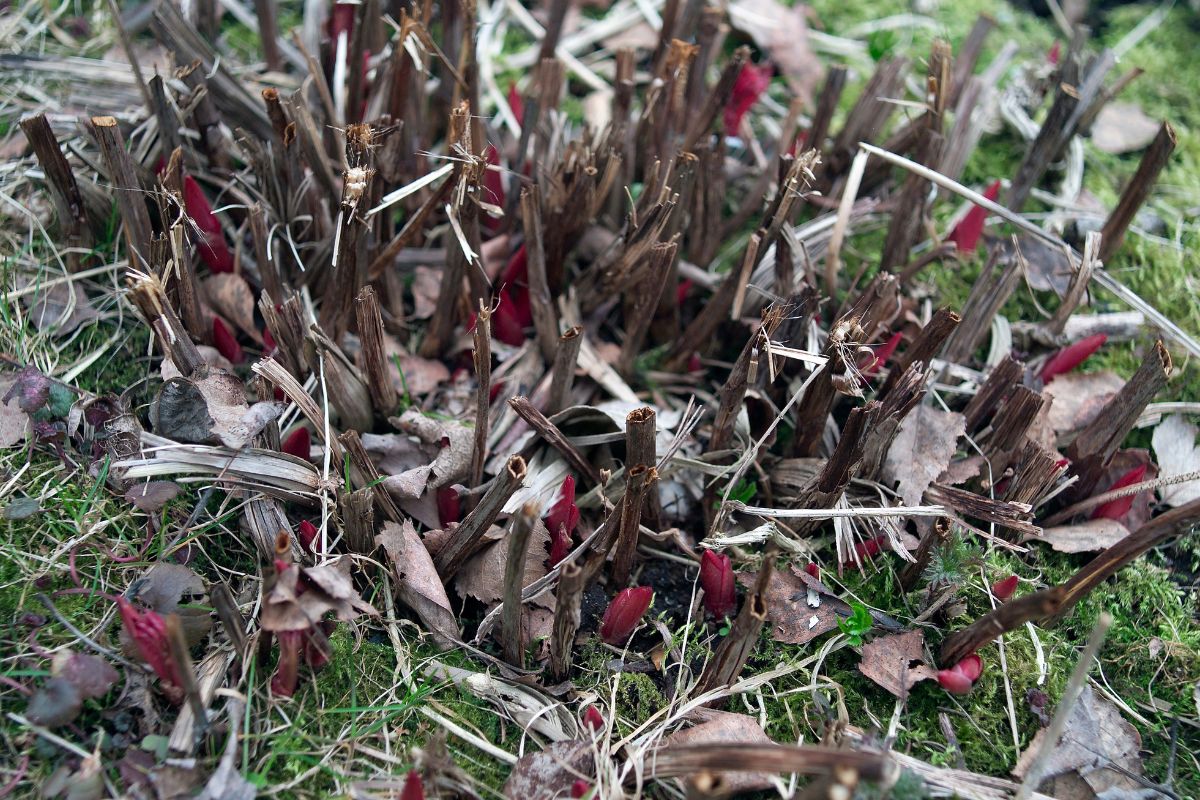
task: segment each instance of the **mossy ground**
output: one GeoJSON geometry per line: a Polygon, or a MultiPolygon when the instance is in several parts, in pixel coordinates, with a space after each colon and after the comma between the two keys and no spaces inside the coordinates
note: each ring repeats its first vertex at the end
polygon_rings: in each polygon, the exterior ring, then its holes
{"type": "MultiPolygon", "coordinates": [[[[1200,637],[1195,580],[1200,550],[1193,541],[1141,560],[1086,598],[1060,625],[1036,632],[1047,671],[1040,683],[1036,647],[1027,630],[1006,638],[1007,671],[1001,671],[996,646],[986,648],[987,671],[970,697],[952,698],[927,681],[914,688],[900,713],[896,746],[931,762],[1004,774],[1037,728],[1024,694],[1034,687],[1056,699],[1092,625],[1103,610],[1115,618],[1095,678],[1126,706],[1142,735],[1150,778],[1165,779],[1170,729],[1176,717],[1195,719],[1193,692],[1200,677],[1200,637]],[[938,713],[947,713],[959,743],[955,752],[938,723],[938,713]],[[1010,685],[1018,732],[1014,741],[1004,682],[1010,685]]],[[[484,702],[446,682],[420,678],[420,665],[434,656],[452,665],[475,666],[461,654],[437,654],[402,625],[414,681],[397,684],[397,656],[390,642],[375,635],[359,639],[344,625],[333,636],[333,663],[285,704],[266,701],[264,674],[253,672],[247,686],[255,721],[243,741],[243,772],[264,786],[288,786],[283,796],[324,797],[344,787],[347,776],[406,769],[411,750],[441,731],[418,707],[424,704],[507,752],[517,752],[521,733],[484,702]]],[[[40,452],[9,488],[4,503],[21,496],[40,498],[43,512],[24,519],[0,521],[0,643],[5,656],[0,676],[14,680],[38,676],[13,664],[31,652],[26,613],[47,614],[36,594],[49,594],[61,616],[104,644],[114,639],[108,605],[85,590],[112,591],[163,551],[154,540],[141,561],[115,566],[87,546],[77,548],[74,577],[58,551],[102,520],[104,544],[117,552],[136,552],[146,538],[145,518],[40,452]]],[[[1178,6],[1121,64],[1146,70],[1122,97],[1175,124],[1180,144],[1150,203],[1167,244],[1133,235],[1108,269],[1186,330],[1200,334],[1200,237],[1194,221],[1200,183],[1200,66],[1193,52],[1199,24],[1194,13],[1178,6]]],[[[887,729],[896,701],[858,672],[855,652],[843,646],[830,653],[816,671],[798,670],[735,704],[766,719],[768,733],[778,741],[815,741],[843,702],[851,725],[887,729]]],[[[113,315],[63,345],[35,334],[5,307],[1,315],[4,353],[59,374],[102,347],[105,353],[75,376],[75,384],[91,392],[124,391],[153,373],[143,329],[113,315]]],[[[984,64],[1008,37],[1020,42],[1022,59],[1035,60],[1048,51],[1057,33],[1052,23],[1007,6],[981,0],[943,2],[927,14],[934,24],[904,24],[871,39],[871,47],[922,58],[935,36],[959,44],[980,11],[994,15],[999,24],[982,56],[984,64]]],[[[1002,552],[982,553],[983,574],[967,575],[968,615],[985,609],[984,582],[1015,571],[1031,584],[1058,582],[1078,566],[1079,559],[1039,549],[1020,561],[1002,552]]],[[[214,502],[191,541],[198,547],[198,568],[253,569],[252,560],[214,502]]],[[[882,559],[864,575],[846,575],[844,587],[874,607],[905,623],[916,614],[918,598],[895,591],[894,565],[882,559]]],[[[903,0],[854,3],[814,0],[816,24],[834,35],[852,35],[859,24],[912,10],[903,0]]],[[[648,675],[622,675],[616,693],[617,731],[627,733],[661,708],[665,695],[648,675]]],[[[962,180],[976,186],[1012,173],[1024,146],[1009,133],[985,136],[962,180]]],[[[1109,206],[1136,166],[1136,156],[1115,157],[1088,146],[1085,187],[1109,206]]],[[[1180,725],[1175,791],[1182,797],[1200,797],[1200,733],[1193,722],[1180,725]]],[[[457,764],[486,786],[499,787],[508,771],[503,763],[450,736],[449,744],[457,764]]],[[[924,277],[935,297],[949,306],[962,305],[978,266],[932,270],[924,277]]],[[[780,645],[765,635],[748,669],[762,670],[807,659],[818,648],[780,645]]],[[[610,652],[597,648],[580,654],[581,673],[604,703],[611,694],[610,652]]],[[[1131,4],[1109,12],[1097,36],[1110,45],[1139,23],[1150,7],[1131,4]]],[[[1087,367],[1130,374],[1138,361],[1141,344],[1111,345],[1087,367]]],[[[1163,399],[1193,400],[1200,396],[1200,370],[1184,358],[1163,399]]],[[[38,646],[53,650],[73,637],[53,620],[35,633],[38,646]]],[[[873,260],[881,235],[877,232],[849,240],[846,256],[873,260]]],[[[27,244],[0,267],[7,288],[14,262],[47,255],[45,242],[27,244]]],[[[1027,294],[1021,293],[1002,312],[1016,320],[1037,313],[1027,294]]],[[[253,52],[253,38],[235,24],[226,31],[234,51],[253,52]]],[[[101,701],[92,703],[80,724],[89,736],[98,732],[101,701]]],[[[27,463],[25,453],[8,453],[3,463],[5,483],[27,463]]],[[[166,510],[189,514],[198,494],[188,491],[166,510]]],[[[24,701],[7,690],[0,697],[3,712],[20,712],[24,701]]],[[[1098,291],[1092,303],[1101,310],[1120,308],[1116,300],[1098,291]]],[[[34,778],[54,765],[48,758],[34,763],[34,778]]],[[[6,726],[0,735],[9,743],[18,731],[6,726]]],[[[513,49],[527,41],[509,29],[513,49]]]]}

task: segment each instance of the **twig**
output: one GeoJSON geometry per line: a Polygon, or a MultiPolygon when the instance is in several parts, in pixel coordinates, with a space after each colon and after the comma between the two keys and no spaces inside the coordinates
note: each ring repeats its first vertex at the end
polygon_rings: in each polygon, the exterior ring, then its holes
{"type": "Polygon", "coordinates": [[[1151,145],[1145,152],[1134,175],[1124,189],[1116,206],[1106,221],[1101,231],[1102,240],[1099,256],[1102,262],[1109,262],[1122,245],[1128,228],[1141,208],[1162,171],[1166,166],[1176,146],[1177,140],[1175,130],[1169,123],[1164,121],[1151,145]]]}
{"type": "MultiPolygon", "coordinates": [[[[549,362],[554,358],[558,333],[558,320],[555,311],[548,282],[543,242],[540,192],[535,185],[522,190],[520,198],[521,213],[524,226],[530,308],[539,345],[544,359],[549,362]]],[[[554,7],[567,5],[565,0],[559,0],[554,7]]]]}
{"type": "Polygon", "coordinates": [[[507,559],[505,565],[501,636],[505,660],[519,669],[524,669],[524,653],[521,622],[522,608],[522,581],[529,542],[538,508],[531,503],[526,505],[513,517],[508,534],[507,559]]]}
{"type": "Polygon", "coordinates": [[[361,349],[360,359],[366,380],[367,388],[377,415],[384,416],[396,410],[397,396],[387,366],[387,357],[384,346],[385,337],[382,318],[376,293],[372,286],[366,285],[360,291],[356,299],[355,306],[361,349]]]}
{"type": "Polygon", "coordinates": [[[433,559],[439,575],[445,583],[450,580],[473,553],[479,541],[499,515],[504,506],[524,481],[527,469],[524,459],[518,455],[513,455],[497,476],[477,505],[451,533],[449,537],[433,559]]]}
{"type": "Polygon", "coordinates": [[[178,674],[183,684],[180,688],[187,700],[193,717],[194,735],[198,741],[207,729],[208,722],[205,704],[196,680],[194,664],[191,659],[178,614],[168,614],[164,619],[166,635],[172,658],[176,666],[178,674]]]}
{"type": "Polygon", "coordinates": [[[572,664],[574,639],[581,620],[581,603],[587,580],[584,570],[572,562],[564,561],[559,568],[559,580],[556,593],[554,618],[549,647],[550,657],[550,676],[558,682],[567,678],[572,664]]]}
{"type": "Polygon", "coordinates": [[[480,300],[473,337],[474,343],[472,358],[477,380],[476,395],[476,415],[473,446],[469,475],[469,486],[473,488],[481,485],[487,452],[487,442],[490,420],[491,362],[491,309],[480,300]]]}
{"type": "MultiPolygon", "coordinates": [[[[741,609],[731,626],[729,634],[723,638],[699,677],[693,691],[693,695],[700,695],[729,685],[737,678],[756,645],[763,625],[767,617],[766,591],[774,570],[774,561],[778,551],[774,545],[768,545],[764,552],[761,564],[754,586],[745,598],[741,609]]],[[[712,700],[707,705],[717,705],[720,700],[712,700]]]]}
{"type": "Polygon", "coordinates": [[[546,406],[546,414],[553,415],[564,409],[570,399],[579,355],[583,342],[583,329],[575,325],[559,336],[553,363],[549,395],[546,406]]]}
{"type": "Polygon", "coordinates": [[[629,581],[636,552],[644,501],[648,492],[656,490],[658,476],[656,468],[637,465],[629,468],[626,473],[626,487],[620,507],[616,541],[613,548],[612,569],[613,584],[623,588],[629,581]]]}
{"type": "Polygon", "coordinates": [[[529,426],[535,430],[544,441],[559,452],[567,461],[575,472],[586,475],[595,486],[603,483],[599,472],[562,433],[558,427],[535,408],[527,397],[519,396],[508,399],[509,404],[513,409],[529,426]]]}

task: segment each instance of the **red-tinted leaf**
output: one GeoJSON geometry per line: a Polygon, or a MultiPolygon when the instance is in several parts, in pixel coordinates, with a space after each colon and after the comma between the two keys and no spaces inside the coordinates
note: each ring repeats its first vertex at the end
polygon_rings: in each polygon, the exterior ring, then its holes
{"type": "Polygon", "coordinates": [[[311,435],[308,428],[301,426],[292,431],[284,440],[281,445],[282,452],[307,460],[310,458],[311,450],[311,435]]]}
{"type": "Polygon", "coordinates": [[[813,578],[819,581],[820,579],[820,568],[815,562],[808,562],[805,567],[805,571],[813,578]]]}
{"type": "MultiPolygon", "coordinates": [[[[955,243],[960,253],[973,253],[977,247],[982,235],[987,214],[987,209],[975,204],[955,227],[947,237],[947,241],[955,243]]],[[[1001,182],[997,180],[988,187],[983,194],[986,199],[996,201],[1001,187],[1001,182]]]]}
{"type": "MultiPolygon", "coordinates": [[[[1127,496],[1114,499],[1097,507],[1091,514],[1091,519],[1107,519],[1120,521],[1127,515],[1132,507],[1137,495],[1133,494],[1127,496]]],[[[1149,465],[1143,464],[1130,470],[1120,477],[1107,491],[1118,490],[1140,482],[1144,479],[1149,465]]]]}
{"type": "Polygon", "coordinates": [[[551,547],[549,552],[548,563],[549,568],[552,569],[556,566],[569,554],[572,547],[572,538],[565,525],[560,525],[552,535],[551,547]]]}
{"type": "MultiPolygon", "coordinates": [[[[493,336],[499,341],[514,347],[521,346],[525,341],[525,335],[518,310],[508,291],[502,290],[499,294],[499,301],[491,319],[493,336]]],[[[529,300],[526,296],[526,305],[529,300]]]]}
{"type": "Polygon", "coordinates": [[[311,552],[315,552],[314,548],[317,542],[319,532],[316,526],[311,522],[307,520],[302,520],[299,524],[297,534],[299,540],[303,548],[311,552]]]}
{"type": "Polygon", "coordinates": [[[21,410],[30,415],[35,413],[48,404],[50,389],[50,379],[34,366],[26,366],[18,372],[14,381],[2,399],[5,404],[15,398],[21,410]]]}
{"type": "Polygon", "coordinates": [[[184,175],[183,184],[184,210],[194,222],[201,233],[202,239],[198,244],[198,251],[202,261],[215,273],[229,273],[234,271],[234,260],[225,240],[222,227],[202,189],[193,177],[184,175]]]}
{"type": "Polygon", "coordinates": [[[775,69],[771,64],[756,65],[752,63],[745,63],[736,78],[730,99],[724,111],[725,136],[737,136],[744,116],[756,102],[769,85],[775,69]]]}
{"type": "Polygon", "coordinates": [[[622,644],[630,637],[651,605],[653,597],[653,589],[649,587],[631,587],[623,590],[616,595],[610,603],[604,615],[599,632],[601,638],[604,642],[614,646],[622,644]]]}
{"type": "Polygon", "coordinates": [[[1075,369],[1104,345],[1107,339],[1106,334],[1100,333],[1085,338],[1061,349],[1048,359],[1043,366],[1040,375],[1043,383],[1049,383],[1057,376],[1071,371],[1075,369]]]}
{"type": "Polygon", "coordinates": [[[117,603],[123,626],[129,635],[142,659],[148,663],[161,680],[173,687],[181,686],[178,669],[170,650],[163,617],[155,611],[137,609],[123,596],[117,596],[117,603]]]}
{"type": "Polygon", "coordinates": [[[214,346],[223,357],[233,364],[241,364],[244,360],[244,353],[234,334],[225,324],[220,317],[214,316],[212,333],[214,346]]]}
{"type": "Polygon", "coordinates": [[[707,549],[702,556],[699,577],[700,584],[704,591],[703,604],[710,614],[718,619],[722,619],[730,615],[736,606],[736,593],[734,576],[730,557],[707,549]]]}
{"type": "Polygon", "coordinates": [[[564,526],[569,534],[573,533],[579,519],[579,511],[575,503],[575,478],[569,474],[563,481],[558,498],[545,517],[547,528],[553,532],[564,526]]]}

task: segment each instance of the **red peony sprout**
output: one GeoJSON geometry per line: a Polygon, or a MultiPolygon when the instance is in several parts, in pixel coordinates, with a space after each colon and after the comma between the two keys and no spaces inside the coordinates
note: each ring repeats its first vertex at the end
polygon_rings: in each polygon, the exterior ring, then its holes
{"type": "Polygon", "coordinates": [[[187,214],[195,223],[203,237],[198,250],[201,259],[213,273],[228,273],[234,271],[234,260],[225,240],[222,227],[203,191],[194,178],[190,176],[183,176],[183,193],[184,207],[187,214]]]}
{"type": "Polygon", "coordinates": [[[729,616],[736,606],[736,592],[734,575],[730,557],[707,549],[702,555],[699,578],[700,583],[704,591],[703,605],[714,618],[723,619],[729,616]]]}
{"type": "Polygon", "coordinates": [[[244,353],[234,334],[220,318],[214,315],[212,330],[213,343],[218,352],[232,364],[241,364],[244,360],[244,353]]]}
{"type": "Polygon", "coordinates": [[[453,522],[459,522],[461,518],[461,502],[457,492],[454,488],[447,486],[438,489],[436,493],[436,502],[439,520],[439,524],[444,527],[453,522]]]}
{"type": "Polygon", "coordinates": [[[583,779],[577,779],[572,783],[571,792],[571,797],[577,800],[587,797],[592,789],[592,785],[587,781],[583,779]]]}
{"type": "Polygon", "coordinates": [[[653,598],[653,590],[649,587],[633,587],[624,589],[616,595],[610,603],[604,615],[599,632],[601,638],[605,643],[616,646],[627,641],[649,608],[653,598]]]}
{"type": "Polygon", "coordinates": [[[422,778],[416,770],[410,770],[407,774],[401,791],[399,800],[425,800],[425,796],[422,778]]]}
{"type": "Polygon", "coordinates": [[[310,458],[311,450],[311,436],[308,428],[301,426],[290,433],[283,441],[281,445],[282,452],[307,460],[310,458]]]}
{"type": "MultiPolygon", "coordinates": [[[[524,327],[520,318],[521,315],[516,303],[511,296],[509,290],[501,290],[498,294],[498,303],[491,317],[491,327],[494,338],[505,344],[516,347],[522,345],[526,341],[524,327]]],[[[528,305],[528,296],[526,295],[525,304],[528,305]]]]}
{"type": "Polygon", "coordinates": [[[133,642],[142,660],[149,664],[161,681],[177,696],[182,683],[178,667],[171,653],[164,620],[161,615],[151,609],[139,610],[123,596],[119,595],[116,600],[123,626],[133,642]]]}
{"type": "MultiPolygon", "coordinates": [[[[947,237],[946,241],[955,243],[960,253],[973,253],[977,247],[982,235],[987,214],[987,210],[981,206],[974,204],[967,214],[954,228],[947,237]]],[[[982,195],[987,199],[993,201],[997,199],[1002,183],[997,179],[988,187],[982,195]]]]}
{"type": "Polygon", "coordinates": [[[510,81],[507,98],[510,109],[519,125],[524,125],[524,104],[523,99],[515,83],[510,81]]]}
{"type": "Polygon", "coordinates": [[[1046,361],[1041,370],[1040,376],[1043,383],[1048,383],[1059,375],[1072,371],[1102,347],[1107,341],[1107,334],[1100,333],[1085,338],[1059,350],[1046,361]]]}
{"type": "MultiPolygon", "coordinates": [[[[1091,515],[1091,519],[1106,519],[1120,521],[1128,514],[1136,497],[1136,493],[1127,496],[1114,499],[1103,504],[1094,509],[1091,515]]],[[[1149,466],[1144,464],[1130,470],[1122,476],[1110,487],[1108,491],[1118,490],[1138,483],[1143,480],[1149,466]]]]}
{"type": "Polygon", "coordinates": [[[582,714],[582,720],[585,726],[589,729],[596,732],[602,731],[605,727],[605,721],[602,714],[595,705],[589,705],[582,714]]]}
{"type": "Polygon", "coordinates": [[[976,654],[972,653],[964,658],[952,668],[938,671],[937,676],[938,683],[949,693],[959,695],[964,695],[969,693],[974,684],[982,674],[983,668],[982,659],[976,654]]]}
{"type": "Polygon", "coordinates": [[[756,65],[747,62],[741,69],[735,81],[731,97],[724,111],[725,136],[737,136],[744,116],[757,101],[769,85],[775,69],[771,64],[756,65]]]}
{"type": "Polygon", "coordinates": [[[307,550],[315,553],[318,540],[318,529],[313,523],[307,520],[303,520],[299,523],[297,535],[303,549],[307,550]]]}
{"type": "Polygon", "coordinates": [[[872,355],[863,359],[858,365],[865,379],[873,378],[892,356],[901,340],[902,336],[901,332],[896,332],[885,342],[875,347],[872,355]]]}
{"type": "Polygon", "coordinates": [[[1018,586],[1019,580],[1015,574],[1007,577],[992,584],[991,589],[993,595],[999,600],[1003,602],[1011,598],[1018,586]]]}
{"type": "Polygon", "coordinates": [[[820,580],[820,567],[814,562],[808,562],[805,567],[805,571],[812,577],[817,580],[820,580]]]}
{"type": "Polygon", "coordinates": [[[569,534],[574,532],[580,518],[580,514],[575,502],[575,478],[571,475],[567,475],[564,479],[557,499],[545,518],[546,525],[551,531],[555,531],[564,526],[569,534]]]}

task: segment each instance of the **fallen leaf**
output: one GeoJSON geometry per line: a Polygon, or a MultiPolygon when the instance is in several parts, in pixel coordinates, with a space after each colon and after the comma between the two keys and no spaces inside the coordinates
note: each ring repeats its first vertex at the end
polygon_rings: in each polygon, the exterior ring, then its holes
{"type": "MultiPolygon", "coordinates": [[[[722,744],[773,744],[772,740],[767,736],[757,719],[746,715],[710,709],[699,709],[690,716],[701,718],[701,723],[674,733],[664,739],[662,747],[665,751],[673,747],[693,745],[722,744]]],[[[737,771],[723,773],[723,788],[732,794],[770,790],[772,784],[767,774],[758,772],[737,771]]]]}
{"type": "Polygon", "coordinates": [[[604,46],[608,51],[613,52],[625,47],[646,50],[652,50],[656,47],[660,37],[658,32],[643,20],[622,30],[617,33],[602,40],[604,46]]]}
{"type": "Polygon", "coordinates": [[[800,2],[791,8],[775,0],[734,0],[728,8],[731,24],[750,36],[758,47],[766,52],[787,79],[791,89],[807,103],[811,99],[824,71],[820,61],[812,50],[808,40],[808,28],[806,20],[807,6],[800,2]]]}
{"type": "Polygon", "coordinates": [[[254,315],[255,302],[253,291],[242,275],[235,273],[216,273],[204,279],[202,286],[206,298],[211,306],[223,317],[231,322],[248,337],[261,344],[262,338],[255,324],[254,315]]]}
{"type": "MultiPolygon", "coordinates": [[[[769,579],[765,598],[772,637],[778,642],[790,644],[804,644],[826,633],[837,629],[840,616],[849,616],[850,608],[845,602],[837,598],[819,581],[793,565],[787,570],[776,570],[769,579]],[[810,605],[810,588],[817,606],[810,605]]],[[[737,581],[748,588],[754,584],[755,575],[739,572],[737,581]]]]}
{"type": "Polygon", "coordinates": [[[92,305],[79,283],[60,283],[53,286],[47,290],[23,297],[31,324],[40,332],[52,331],[60,337],[72,333],[81,326],[99,318],[100,314],[92,305]]]}
{"type": "Polygon", "coordinates": [[[459,638],[458,626],[444,587],[430,556],[410,521],[406,520],[402,523],[386,522],[375,543],[383,548],[392,564],[397,581],[395,589],[397,597],[414,611],[432,633],[448,645],[459,638]]]}
{"type": "Polygon", "coordinates": [[[1124,154],[1144,149],[1153,141],[1160,127],[1160,122],[1148,116],[1137,104],[1126,102],[1114,102],[1105,105],[1098,114],[1092,126],[1091,137],[1093,144],[1102,152],[1112,154],[1124,154]]]}
{"type": "MultiPolygon", "coordinates": [[[[1052,291],[1061,298],[1067,292],[1074,270],[1071,261],[1062,247],[1057,247],[1029,234],[1018,234],[1018,245],[1025,264],[1024,278],[1029,287],[1037,291],[1052,291]]],[[[997,237],[988,237],[989,241],[994,239],[1003,247],[1007,258],[1013,258],[1011,242],[997,237]]]]}
{"type": "Polygon", "coordinates": [[[416,467],[427,465],[436,455],[437,450],[435,446],[422,444],[416,437],[397,433],[382,434],[362,433],[361,438],[363,445],[379,472],[384,475],[399,475],[416,467]]]}
{"type": "Polygon", "coordinates": [[[155,513],[162,509],[168,502],[176,497],[182,490],[179,485],[171,481],[153,481],[136,484],[128,489],[125,494],[125,499],[141,511],[149,513],[155,513]]]}
{"type": "MultiPolygon", "coordinates": [[[[1144,467],[1143,481],[1155,479],[1158,475],[1158,468],[1151,459],[1149,451],[1139,448],[1126,448],[1117,451],[1111,458],[1105,468],[1092,494],[1100,494],[1109,490],[1121,479],[1134,469],[1144,467]]],[[[1136,494],[1128,512],[1120,520],[1129,530],[1134,530],[1150,520],[1152,513],[1153,491],[1143,491],[1136,494]]]]}
{"type": "Polygon", "coordinates": [[[40,511],[41,507],[39,501],[34,498],[16,498],[10,502],[4,507],[3,518],[7,520],[21,520],[29,518],[40,511]]]}
{"type": "Polygon", "coordinates": [[[432,317],[436,310],[438,298],[440,294],[441,270],[434,269],[426,266],[417,266],[414,271],[411,289],[414,301],[414,308],[412,316],[417,319],[426,319],[432,317]]]}
{"type": "Polygon", "coordinates": [[[877,637],[862,647],[862,659],[858,666],[859,671],[897,697],[904,697],[912,686],[922,680],[936,678],[936,672],[924,662],[924,632],[918,628],[900,634],[877,637]]]}
{"type": "Polygon", "coordinates": [[[1089,373],[1073,372],[1058,376],[1043,388],[1042,395],[1052,400],[1047,416],[1051,428],[1058,434],[1078,430],[1091,422],[1112,396],[1116,394],[1125,384],[1124,379],[1109,370],[1089,373]]]}
{"type": "MultiPolygon", "coordinates": [[[[1200,448],[1197,444],[1198,428],[1180,415],[1167,416],[1155,429],[1152,436],[1152,445],[1162,478],[1200,471],[1200,448]]],[[[1200,498],[1200,480],[1160,487],[1159,493],[1164,503],[1172,507],[1178,507],[1200,498]]]]}
{"type": "MultiPolygon", "coordinates": [[[[507,563],[508,531],[503,531],[503,537],[487,546],[464,563],[454,579],[455,590],[461,598],[465,599],[469,596],[488,604],[501,600],[504,592],[504,576],[507,563]]],[[[549,551],[550,535],[542,520],[537,519],[529,540],[521,585],[525,587],[546,574],[545,562],[549,551]]],[[[553,593],[542,593],[535,602],[547,608],[553,608],[554,600],[553,593]]]]}
{"type": "Polygon", "coordinates": [[[986,460],[980,455],[974,455],[953,461],[947,467],[938,477],[936,482],[942,484],[953,486],[963,484],[979,475],[986,460]]]}
{"type": "Polygon", "coordinates": [[[588,740],[579,739],[550,744],[540,751],[523,755],[513,767],[502,791],[503,797],[527,800],[556,800],[571,796],[572,783],[582,775],[589,778],[595,775],[594,745],[588,740]]]}
{"type": "Polygon", "coordinates": [[[341,556],[335,560],[316,566],[302,568],[304,576],[326,594],[331,602],[332,609],[341,621],[349,621],[362,614],[377,616],[378,612],[371,604],[362,599],[354,587],[351,575],[352,559],[348,556],[341,556]]]}
{"type": "Polygon", "coordinates": [[[24,715],[33,723],[49,728],[55,728],[69,723],[78,717],[82,709],[82,697],[77,687],[64,677],[52,677],[36,690],[29,700],[24,715]]]}
{"type": "MultiPolygon", "coordinates": [[[[1140,754],[1141,738],[1136,729],[1122,717],[1117,707],[1097,694],[1090,685],[1086,685],[1071,710],[1062,737],[1054,743],[1043,774],[1044,780],[1075,773],[1085,781],[1093,792],[1099,793],[1111,788],[1127,788],[1138,785],[1117,770],[1123,770],[1132,775],[1141,775],[1143,770],[1140,754]]],[[[1012,772],[1019,779],[1024,777],[1036,755],[1045,745],[1046,729],[1041,729],[1035,735],[1028,748],[1021,755],[1012,772]]]]}
{"type": "MultiPolygon", "coordinates": [[[[203,363],[214,369],[232,373],[233,366],[216,348],[208,345],[198,344],[197,347],[203,363]]],[[[172,378],[181,377],[182,374],[169,356],[163,358],[160,367],[160,375],[164,382],[172,378]]]]}
{"type": "Polygon", "coordinates": [[[398,393],[421,397],[433,391],[452,377],[450,371],[441,361],[428,359],[409,354],[397,353],[395,359],[389,351],[388,356],[388,368],[392,383],[398,393]]]}
{"type": "Polygon", "coordinates": [[[404,471],[397,475],[388,476],[383,482],[384,488],[392,495],[398,499],[407,500],[415,500],[420,498],[425,492],[432,469],[432,465],[425,465],[404,471]]]}
{"type": "Polygon", "coordinates": [[[904,420],[885,458],[883,473],[884,479],[898,483],[897,490],[907,506],[918,506],[925,491],[938,475],[945,471],[956,451],[956,442],[965,431],[965,419],[960,413],[943,411],[924,404],[913,410],[904,420]]]}
{"type": "Polygon", "coordinates": [[[470,463],[474,437],[473,429],[455,420],[438,419],[424,414],[414,409],[410,409],[391,421],[403,432],[417,436],[422,442],[439,448],[431,465],[433,474],[429,487],[435,489],[448,485],[465,476],[470,463]]]}
{"type": "Polygon", "coordinates": [[[231,373],[211,371],[201,378],[174,378],[165,382],[151,408],[150,419],[157,434],[182,442],[220,444],[236,449],[247,446],[281,412],[281,405],[273,402],[260,402],[248,407],[243,382],[231,373]]]}
{"type": "MultiPolygon", "coordinates": [[[[211,628],[212,623],[210,611],[206,604],[207,587],[203,579],[191,569],[183,565],[166,562],[157,562],[132,583],[126,595],[162,615],[178,614],[187,644],[194,646],[202,641],[211,628]]],[[[132,641],[122,628],[120,638],[123,648],[130,652],[132,641]]]]}
{"type": "Polygon", "coordinates": [[[93,655],[74,652],[68,648],[55,653],[52,663],[52,673],[54,677],[64,679],[73,685],[83,699],[99,698],[108,693],[119,677],[117,671],[103,659],[93,655]]]}
{"type": "Polygon", "coordinates": [[[26,366],[12,376],[2,399],[5,404],[14,401],[18,404],[19,408],[27,414],[34,414],[46,406],[50,399],[51,383],[50,379],[34,366],[26,366]]]}
{"type": "Polygon", "coordinates": [[[1056,551],[1067,553],[1092,552],[1107,549],[1129,535],[1129,529],[1116,520],[1104,519],[1096,519],[1074,524],[1045,528],[1040,536],[1033,537],[1034,540],[1047,542],[1056,551]]]}
{"type": "Polygon", "coordinates": [[[23,445],[31,431],[31,424],[27,413],[21,408],[20,401],[15,397],[8,397],[16,380],[10,375],[6,375],[0,382],[0,395],[4,400],[0,407],[0,448],[6,448],[23,445]]]}

